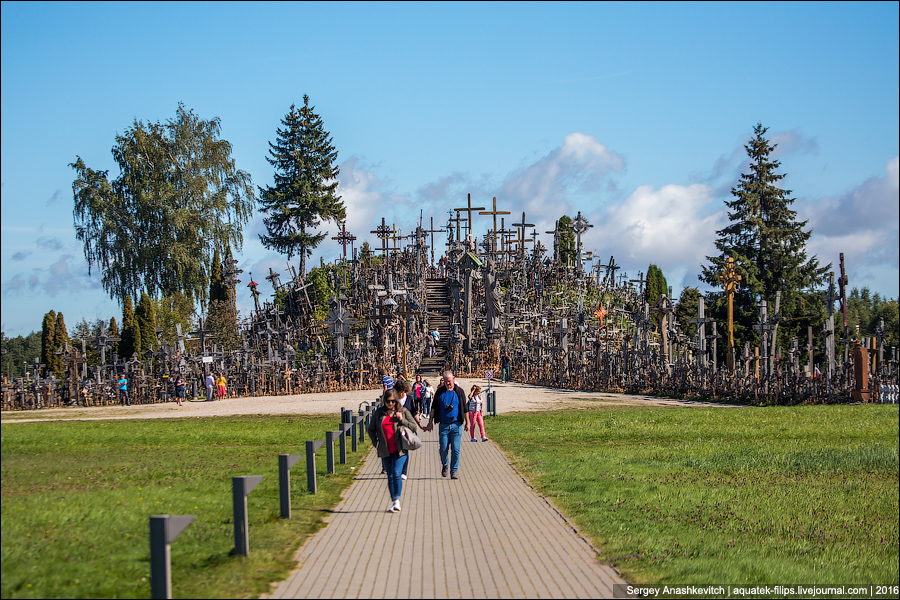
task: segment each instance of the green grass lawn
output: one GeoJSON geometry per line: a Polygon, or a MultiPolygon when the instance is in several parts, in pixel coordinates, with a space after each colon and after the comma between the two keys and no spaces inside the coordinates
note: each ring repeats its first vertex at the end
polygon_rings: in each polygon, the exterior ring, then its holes
{"type": "Polygon", "coordinates": [[[324,431],[337,428],[339,417],[258,416],[248,417],[3,424],[2,429],[2,598],[149,597],[149,515],[192,514],[198,517],[171,546],[173,597],[250,597],[269,590],[269,583],[283,579],[296,565],[289,559],[304,537],[321,527],[323,519],[340,500],[340,493],[351,483],[353,470],[371,446],[366,442],[355,455],[348,446],[348,465],[337,465],[337,474],[325,475],[325,448],[317,452],[318,495],[306,492],[305,460],[292,469],[292,520],[279,519],[277,454],[303,454],[305,440],[324,439],[324,431]],[[250,557],[232,556],[233,536],[231,477],[240,475],[265,475],[263,482],[248,496],[250,557]]]}
{"type": "Polygon", "coordinates": [[[488,435],[502,446],[518,469],[565,513],[600,550],[604,561],[615,565],[630,583],[725,584],[898,584],[898,410],[896,406],[866,405],[745,408],[636,408],[599,405],[592,410],[513,414],[489,419],[488,435]]]}

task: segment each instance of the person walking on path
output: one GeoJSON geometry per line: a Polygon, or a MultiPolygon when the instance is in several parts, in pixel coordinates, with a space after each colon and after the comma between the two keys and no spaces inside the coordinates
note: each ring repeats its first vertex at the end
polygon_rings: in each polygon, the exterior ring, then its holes
{"type": "Polygon", "coordinates": [[[503,382],[508,382],[510,377],[510,373],[511,359],[509,355],[508,351],[504,351],[501,361],[502,369],[502,378],[503,382]]]}
{"type": "Polygon", "coordinates": [[[131,405],[128,392],[128,381],[127,376],[123,373],[120,377],[118,381],[118,387],[120,395],[120,401],[121,405],[126,406],[124,405],[130,406],[131,405]]]}
{"type": "Polygon", "coordinates": [[[477,385],[473,385],[471,389],[467,408],[469,423],[469,428],[471,435],[471,442],[477,442],[475,425],[479,425],[482,441],[487,443],[488,439],[485,435],[483,417],[483,399],[481,393],[481,388],[477,385]]]}
{"type": "Polygon", "coordinates": [[[393,378],[391,377],[386,369],[383,369],[382,372],[383,377],[382,378],[383,392],[389,390],[393,388],[395,382],[393,378]]]}
{"type": "Polygon", "coordinates": [[[426,334],[426,344],[428,352],[429,359],[435,355],[436,343],[434,337],[430,334],[426,334]]]}
{"type": "Polygon", "coordinates": [[[460,460],[460,451],[463,428],[468,432],[466,395],[463,389],[455,383],[455,378],[453,372],[448,370],[444,374],[444,383],[436,390],[428,423],[424,430],[431,431],[436,416],[439,423],[440,456],[442,464],[442,477],[447,477],[449,472],[451,479],[459,479],[458,472],[460,460]]]}
{"type": "Polygon", "coordinates": [[[185,383],[181,375],[177,375],[175,383],[175,396],[178,406],[183,406],[182,402],[185,397],[185,383]]]}
{"type": "Polygon", "coordinates": [[[225,377],[223,373],[220,373],[218,378],[216,379],[217,393],[217,399],[224,399],[227,391],[226,386],[227,382],[225,377]]]}
{"type": "Polygon", "coordinates": [[[430,415],[431,409],[431,403],[434,396],[435,390],[427,380],[422,381],[424,385],[423,408],[423,413],[426,418],[430,415]]]}
{"type": "Polygon", "coordinates": [[[381,459],[384,470],[387,474],[388,489],[392,502],[387,512],[401,512],[401,506],[400,501],[402,493],[403,481],[402,475],[404,466],[408,460],[408,453],[400,446],[400,427],[405,426],[414,431],[418,431],[418,427],[410,412],[401,406],[397,400],[397,393],[394,389],[383,391],[382,405],[376,409],[368,427],[368,434],[372,443],[381,459]]]}
{"type": "Polygon", "coordinates": [[[205,379],[206,391],[206,401],[208,402],[213,400],[214,396],[215,381],[211,372],[207,374],[205,379]]]}
{"type": "Polygon", "coordinates": [[[414,399],[416,408],[416,413],[421,413],[423,410],[425,387],[421,375],[416,375],[416,379],[412,387],[412,395],[414,399]]]}
{"type": "MultiPolygon", "coordinates": [[[[410,389],[408,382],[401,379],[396,382],[393,389],[396,393],[396,397],[398,404],[407,410],[420,428],[425,428],[420,421],[418,404],[415,400],[413,396],[409,395],[410,389]]],[[[404,481],[408,479],[409,457],[404,463],[401,477],[404,481]]]]}

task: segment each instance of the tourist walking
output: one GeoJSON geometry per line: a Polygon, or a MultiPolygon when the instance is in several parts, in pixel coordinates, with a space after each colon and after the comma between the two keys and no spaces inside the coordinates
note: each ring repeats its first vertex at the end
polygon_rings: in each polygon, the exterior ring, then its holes
{"type": "Polygon", "coordinates": [[[417,411],[415,412],[421,413],[423,410],[425,386],[421,375],[416,375],[415,381],[412,387],[412,395],[414,399],[417,411]]]}
{"type": "Polygon", "coordinates": [[[502,371],[502,378],[503,382],[509,382],[510,373],[511,359],[509,355],[508,351],[504,351],[501,361],[502,371]]]}
{"type": "Polygon", "coordinates": [[[425,388],[423,400],[423,413],[426,418],[430,415],[431,409],[431,403],[434,396],[435,390],[427,380],[423,381],[425,388]]]}
{"type": "Polygon", "coordinates": [[[382,378],[383,392],[389,390],[393,388],[395,382],[393,378],[391,377],[386,369],[382,369],[382,378]]]}
{"type": "Polygon", "coordinates": [[[224,399],[226,395],[226,385],[227,381],[223,373],[220,372],[219,376],[216,380],[217,392],[217,399],[224,399]]]}
{"type": "Polygon", "coordinates": [[[206,401],[208,402],[214,400],[215,380],[211,372],[206,375],[205,381],[206,389],[206,401]]]}
{"type": "MultiPolygon", "coordinates": [[[[408,382],[401,379],[396,382],[393,389],[396,393],[396,398],[399,405],[408,410],[420,428],[424,428],[421,422],[419,415],[420,411],[414,397],[410,394],[411,390],[408,382]]],[[[401,476],[402,480],[407,480],[410,461],[408,457],[404,464],[401,476]]]]}
{"type": "Polygon", "coordinates": [[[467,408],[469,423],[469,429],[471,436],[471,442],[477,442],[475,425],[479,425],[482,441],[483,442],[489,441],[485,433],[483,418],[483,399],[481,393],[481,388],[477,385],[473,385],[471,389],[467,408]]]}
{"type": "Polygon", "coordinates": [[[120,397],[120,404],[129,406],[131,405],[129,397],[128,388],[128,381],[127,376],[123,373],[120,377],[118,381],[118,386],[120,397]]]}
{"type": "Polygon", "coordinates": [[[443,384],[436,390],[428,423],[424,430],[431,431],[436,418],[439,422],[440,455],[442,466],[442,476],[447,478],[448,472],[451,479],[459,479],[458,473],[460,460],[460,450],[463,428],[468,432],[466,395],[463,389],[455,383],[455,376],[450,370],[444,372],[443,384]]]}
{"type": "Polygon", "coordinates": [[[382,466],[387,475],[388,490],[391,498],[391,505],[387,512],[400,512],[403,481],[403,468],[408,460],[408,452],[400,447],[400,427],[405,426],[414,432],[418,431],[418,426],[410,412],[399,404],[397,400],[397,392],[392,389],[383,391],[382,400],[382,405],[377,408],[371,419],[367,430],[371,441],[382,461],[382,466]]]}
{"type": "Polygon", "coordinates": [[[186,390],[185,383],[182,376],[178,375],[175,382],[175,395],[178,406],[183,406],[182,402],[185,397],[186,390]]]}
{"type": "Polygon", "coordinates": [[[428,357],[430,358],[434,356],[435,354],[436,343],[434,337],[430,334],[426,334],[426,344],[428,352],[428,357]]]}
{"type": "Polygon", "coordinates": [[[441,278],[446,277],[447,271],[447,259],[443,254],[440,258],[438,265],[439,267],[439,274],[441,278]]]}

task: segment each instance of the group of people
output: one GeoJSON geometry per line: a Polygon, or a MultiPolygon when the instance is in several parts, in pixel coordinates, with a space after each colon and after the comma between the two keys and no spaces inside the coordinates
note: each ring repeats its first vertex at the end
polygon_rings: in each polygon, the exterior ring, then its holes
{"type": "Polygon", "coordinates": [[[224,374],[219,373],[218,377],[214,377],[212,373],[207,373],[205,380],[206,388],[206,401],[213,401],[213,399],[224,399],[227,393],[226,384],[227,383],[224,374]]]}
{"type": "Polygon", "coordinates": [[[458,384],[452,371],[445,371],[437,390],[432,390],[430,384],[418,374],[412,387],[405,379],[394,380],[384,372],[382,400],[369,422],[368,433],[371,441],[382,461],[383,471],[386,475],[391,502],[388,512],[400,512],[403,483],[408,477],[409,453],[401,444],[402,428],[406,427],[413,432],[433,430],[437,421],[440,447],[441,476],[455,480],[459,479],[460,452],[463,431],[471,432],[471,442],[478,442],[475,427],[479,427],[482,442],[487,442],[483,419],[483,400],[480,387],[474,384],[468,396],[458,384]],[[429,419],[423,426],[421,418],[423,414],[429,419]]]}

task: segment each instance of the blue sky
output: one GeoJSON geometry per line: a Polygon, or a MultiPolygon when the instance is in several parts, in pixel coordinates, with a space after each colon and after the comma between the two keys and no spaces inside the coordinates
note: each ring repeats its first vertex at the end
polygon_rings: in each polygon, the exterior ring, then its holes
{"type": "MultiPolygon", "coordinates": [[[[237,163],[259,185],[271,184],[273,171],[264,158],[282,117],[307,94],[333,137],[341,167],[339,191],[348,207],[348,230],[363,241],[383,217],[408,233],[422,211],[438,225],[471,193],[476,207],[492,202],[548,232],[559,215],[583,212],[593,225],[583,242],[606,261],[611,254],[632,276],[658,263],[675,289],[693,284],[726,219],[724,202],[746,166],[744,148],[757,121],[768,128],[799,215],[814,231],[808,250],[826,264],[845,254],[851,286],[866,286],[894,299],[898,294],[898,112],[898,3],[424,4],[192,4],[140,3],[57,4],[2,2],[2,48],[2,242],[0,246],[1,329],[11,337],[39,329],[44,312],[64,311],[67,324],[120,315],[120,307],[101,290],[99,273],[88,276],[82,247],[73,233],[72,162],[80,155],[90,168],[116,171],[110,152],[116,136],[137,120],[163,121],[174,116],[179,100],[203,118],[219,117],[237,163]]],[[[261,216],[257,213],[245,230],[239,265],[259,282],[270,266],[283,273],[287,260],[260,246],[261,216]]],[[[329,240],[319,252],[329,261],[339,256],[338,246],[329,240]]],[[[245,289],[238,302],[245,315],[253,302],[245,289]]],[[[475,221],[476,235],[489,228],[487,216],[475,221]]]]}

